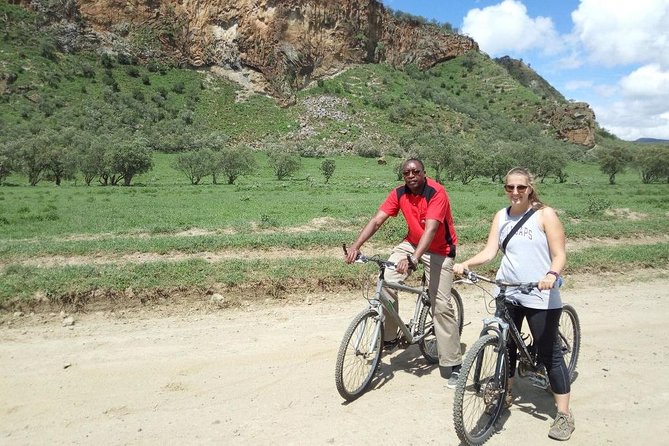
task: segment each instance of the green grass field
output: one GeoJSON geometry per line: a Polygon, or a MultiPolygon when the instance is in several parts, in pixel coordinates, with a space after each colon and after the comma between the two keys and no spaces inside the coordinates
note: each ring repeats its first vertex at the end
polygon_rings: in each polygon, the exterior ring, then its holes
{"type": "MultiPolygon", "coordinates": [[[[0,190],[0,302],[8,308],[45,299],[60,304],[82,303],[124,293],[128,289],[147,296],[210,292],[218,289],[251,297],[277,297],[303,290],[348,288],[360,280],[361,269],[344,266],[339,255],[330,255],[343,243],[350,243],[393,186],[399,184],[393,170],[394,160],[380,166],[375,160],[357,157],[336,157],[336,171],[327,185],[318,168],[323,159],[305,158],[301,170],[290,179],[278,181],[267,165],[265,154],[258,153],[258,170],[251,175],[239,179],[235,185],[213,185],[209,179],[196,186],[170,167],[174,155],[156,154],[154,170],[137,178],[132,187],[84,186],[82,180],[73,180],[59,187],[45,181],[31,188],[24,177],[12,176],[0,190]],[[246,258],[211,262],[192,256],[201,252],[256,253],[257,260],[246,258]],[[157,258],[144,262],[122,262],[121,255],[150,254],[157,258]],[[304,251],[304,257],[281,257],[281,249],[304,251]],[[58,255],[61,262],[43,261],[58,255]],[[73,256],[80,256],[78,262],[65,262],[73,256]]],[[[541,198],[560,212],[569,241],[587,240],[586,246],[569,255],[569,272],[624,271],[633,268],[666,268],[669,263],[669,220],[669,184],[642,184],[634,172],[623,173],[613,187],[592,165],[574,164],[569,167],[569,180],[561,185],[550,180],[538,186],[541,198]],[[613,240],[617,243],[596,243],[597,239],[613,240]]],[[[462,254],[470,254],[485,240],[493,213],[507,203],[500,184],[481,179],[466,185],[447,181],[462,254]]],[[[393,219],[374,237],[370,250],[384,253],[405,234],[402,218],[393,219]]]]}

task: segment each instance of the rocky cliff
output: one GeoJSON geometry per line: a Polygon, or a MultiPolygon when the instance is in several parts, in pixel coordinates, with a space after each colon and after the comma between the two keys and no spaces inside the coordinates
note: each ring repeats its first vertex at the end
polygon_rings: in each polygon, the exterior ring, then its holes
{"type": "Polygon", "coordinates": [[[423,69],[470,51],[478,51],[478,45],[470,38],[445,32],[438,27],[405,20],[398,20],[375,0],[133,0],[76,0],[79,15],[104,43],[112,44],[119,35],[130,41],[137,41],[140,36],[152,35],[160,44],[161,50],[175,57],[184,64],[196,67],[221,66],[239,69],[249,68],[262,74],[268,85],[269,93],[289,102],[294,92],[315,79],[338,72],[353,63],[372,63],[385,62],[398,67],[412,63],[423,69]]]}
{"type": "MultiPolygon", "coordinates": [[[[295,92],[317,79],[338,73],[355,63],[386,63],[398,67],[413,64],[423,69],[466,53],[479,51],[477,43],[468,37],[446,32],[438,26],[408,19],[399,19],[375,0],[63,0],[56,2],[37,0],[12,0],[34,9],[40,9],[62,37],[60,45],[64,50],[87,46],[119,53],[126,53],[147,61],[165,56],[183,66],[220,68],[252,73],[244,79],[287,105],[294,101],[295,92]]],[[[556,106],[548,111],[545,107],[534,117],[537,121],[555,129],[559,137],[575,143],[590,146],[594,144],[594,114],[587,104],[568,104],[559,93],[549,94],[556,106]]],[[[519,83],[533,71],[520,62],[524,70],[508,70],[516,79],[519,72],[525,73],[519,83]]]]}

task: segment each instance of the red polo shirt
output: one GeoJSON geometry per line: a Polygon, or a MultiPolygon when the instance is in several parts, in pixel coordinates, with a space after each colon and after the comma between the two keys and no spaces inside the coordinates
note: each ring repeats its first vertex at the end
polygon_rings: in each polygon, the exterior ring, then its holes
{"type": "Polygon", "coordinates": [[[401,211],[407,223],[408,233],[404,239],[416,247],[425,229],[425,220],[432,219],[439,221],[439,227],[428,249],[429,252],[451,257],[455,257],[457,240],[448,196],[443,186],[430,178],[426,178],[426,182],[420,192],[414,195],[406,185],[400,186],[391,191],[384,203],[380,206],[380,210],[389,215],[394,217],[401,211]]]}

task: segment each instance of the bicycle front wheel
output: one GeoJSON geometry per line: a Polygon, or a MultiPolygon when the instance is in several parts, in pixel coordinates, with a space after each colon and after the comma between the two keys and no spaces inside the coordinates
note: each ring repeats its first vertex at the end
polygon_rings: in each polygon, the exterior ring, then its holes
{"type": "Polygon", "coordinates": [[[558,333],[561,350],[568,370],[571,383],[576,379],[576,367],[580,351],[581,335],[580,322],[575,309],[571,305],[565,304],[562,309],[562,313],[559,322],[558,333]]]}
{"type": "Polygon", "coordinates": [[[498,349],[499,343],[499,337],[494,334],[487,334],[478,339],[467,354],[461,370],[454,398],[454,422],[456,433],[462,442],[471,446],[483,445],[494,433],[495,423],[503,411],[505,396],[507,392],[508,358],[506,348],[498,349]]]}
{"type": "Polygon", "coordinates": [[[375,310],[367,309],[357,315],[351,323],[345,334],[339,349],[336,363],[335,376],[336,386],[339,393],[345,400],[350,401],[355,399],[363,393],[371,381],[380,361],[382,349],[383,326],[375,310]]]}
{"type": "MultiPolygon", "coordinates": [[[[419,318],[419,323],[418,330],[419,334],[426,333],[425,337],[419,342],[420,351],[428,362],[434,364],[438,363],[438,354],[436,337],[434,332],[433,311],[431,305],[423,305],[419,318]]],[[[463,327],[464,311],[462,300],[458,292],[454,288],[451,291],[451,300],[454,310],[456,321],[458,325],[459,333],[462,334],[463,327]]]]}

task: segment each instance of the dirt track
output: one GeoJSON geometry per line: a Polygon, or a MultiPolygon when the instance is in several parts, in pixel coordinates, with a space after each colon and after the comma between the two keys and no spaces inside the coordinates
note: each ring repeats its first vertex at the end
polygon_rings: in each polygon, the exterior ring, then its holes
{"type": "MultiPolygon", "coordinates": [[[[385,357],[372,390],[353,403],[344,405],[334,386],[334,364],[339,343],[347,325],[364,303],[358,294],[308,296],[309,304],[206,311],[196,308],[134,310],[123,312],[74,315],[75,325],[63,328],[61,315],[21,316],[0,324],[0,443],[10,445],[77,444],[374,444],[459,444],[452,423],[452,395],[434,367],[425,363],[416,346],[385,357]]],[[[669,433],[665,412],[669,399],[666,384],[669,362],[665,315],[669,313],[668,278],[645,282],[638,279],[651,273],[639,272],[631,284],[618,275],[594,285],[585,284],[585,277],[572,277],[564,292],[565,299],[578,309],[583,331],[582,352],[572,398],[577,427],[569,445],[664,444],[669,433]]],[[[551,396],[520,381],[515,393],[521,396],[505,419],[501,431],[486,444],[556,444],[545,436],[554,411],[551,396]]],[[[485,308],[479,293],[464,288],[466,324],[462,342],[470,346],[478,333],[485,308]]]]}

